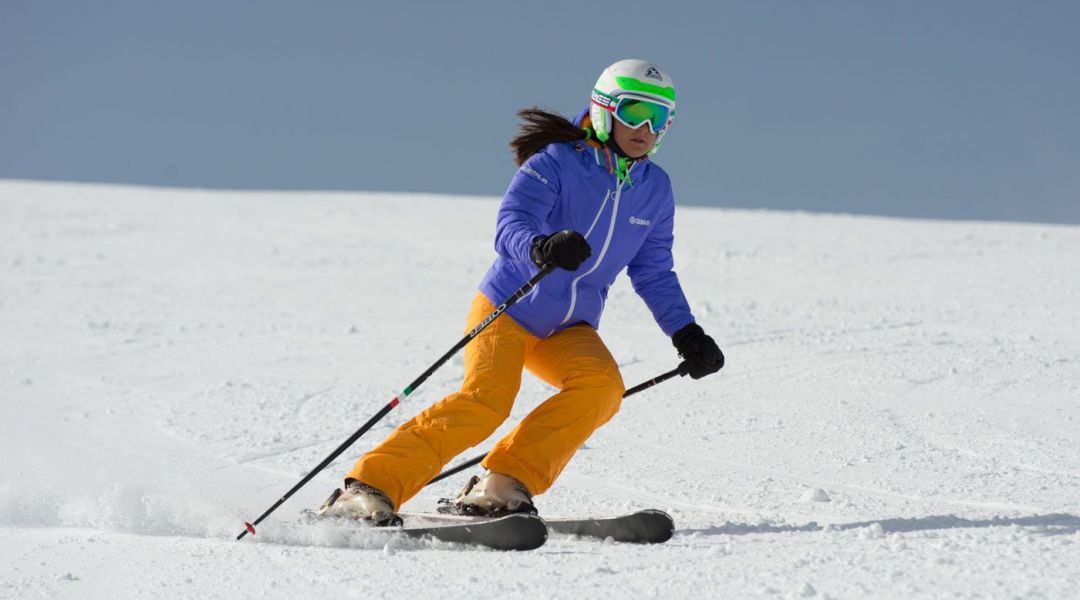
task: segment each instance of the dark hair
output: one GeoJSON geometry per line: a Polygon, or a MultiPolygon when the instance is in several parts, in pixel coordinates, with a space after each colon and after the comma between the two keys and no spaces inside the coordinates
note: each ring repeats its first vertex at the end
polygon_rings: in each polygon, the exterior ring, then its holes
{"type": "Polygon", "coordinates": [[[526,108],[516,113],[524,122],[520,124],[520,133],[510,141],[510,146],[518,166],[522,165],[534,154],[538,152],[549,143],[574,141],[587,139],[588,132],[562,116],[536,107],[526,108]]]}

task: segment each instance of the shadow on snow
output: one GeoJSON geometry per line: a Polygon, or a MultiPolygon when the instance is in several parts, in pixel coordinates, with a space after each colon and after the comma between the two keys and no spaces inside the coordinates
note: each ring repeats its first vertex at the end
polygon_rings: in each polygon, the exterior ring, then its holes
{"type": "Polygon", "coordinates": [[[914,518],[894,518],[848,523],[820,525],[815,521],[802,525],[784,525],[725,523],[724,525],[702,529],[682,530],[677,533],[684,535],[699,533],[703,535],[744,535],[770,533],[785,533],[857,530],[880,524],[885,533],[908,532],[968,528],[1006,527],[1013,526],[1033,528],[1039,533],[1046,535],[1069,535],[1080,532],[1080,517],[1071,514],[1056,513],[1021,517],[996,517],[985,519],[969,519],[952,515],[938,515],[914,518]]]}

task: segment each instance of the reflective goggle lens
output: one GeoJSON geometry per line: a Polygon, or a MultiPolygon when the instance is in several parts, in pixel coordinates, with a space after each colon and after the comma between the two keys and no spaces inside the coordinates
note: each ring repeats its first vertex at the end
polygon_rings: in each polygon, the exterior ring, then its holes
{"type": "Polygon", "coordinates": [[[632,98],[621,98],[617,105],[614,114],[623,124],[635,129],[648,122],[652,133],[658,133],[665,129],[668,123],[670,115],[670,109],[664,105],[644,100],[632,98]]]}

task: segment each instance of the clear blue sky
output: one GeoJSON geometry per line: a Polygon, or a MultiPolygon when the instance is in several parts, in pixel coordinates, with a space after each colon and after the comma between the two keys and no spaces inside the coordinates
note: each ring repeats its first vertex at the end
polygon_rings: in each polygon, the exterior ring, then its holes
{"type": "Polygon", "coordinates": [[[678,203],[912,216],[1080,223],[1080,2],[857,1],[635,2],[313,2],[190,0],[184,2],[5,0],[0,5],[0,177],[236,188],[388,190],[500,195],[514,171],[506,143],[515,131],[515,110],[535,103],[569,114],[585,106],[592,83],[605,65],[625,57],[649,58],[670,71],[679,91],[678,119],[656,161],[672,173],[678,203]]]}

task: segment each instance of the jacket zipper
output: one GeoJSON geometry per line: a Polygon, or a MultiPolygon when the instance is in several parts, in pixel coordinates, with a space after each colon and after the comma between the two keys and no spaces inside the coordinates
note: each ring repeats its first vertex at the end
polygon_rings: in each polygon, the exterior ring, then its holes
{"type": "MultiPolygon", "coordinates": [[[[584,236],[587,238],[593,231],[611,195],[611,189],[607,190],[607,191],[599,209],[595,216],[593,221],[584,236]]],[[[539,292],[542,282],[538,282],[528,296],[533,297],[539,292]]]]}
{"type": "MultiPolygon", "coordinates": [[[[577,289],[579,281],[593,272],[598,268],[604,258],[612,240],[618,212],[621,193],[625,180],[618,180],[613,198],[613,206],[608,233],[599,255],[593,266],[586,272],[580,275],[573,280],[571,286],[571,296],[570,305],[565,317],[556,327],[556,329],[570,320],[576,307],[577,293],[577,289]]],[[[605,201],[593,222],[594,227],[603,210],[607,197],[605,201]]],[[[592,227],[589,228],[591,233],[592,227]]]]}

